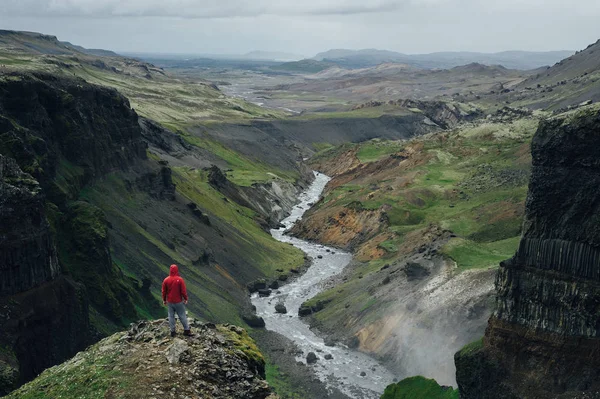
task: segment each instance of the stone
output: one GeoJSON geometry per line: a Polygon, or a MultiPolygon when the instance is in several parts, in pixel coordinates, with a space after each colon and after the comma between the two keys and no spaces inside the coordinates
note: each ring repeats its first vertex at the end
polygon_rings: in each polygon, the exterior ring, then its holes
{"type": "Polygon", "coordinates": [[[300,307],[298,311],[298,315],[301,317],[310,315],[311,313],[312,315],[312,309],[309,307],[303,305],[303,306],[300,307]]]}
{"type": "Polygon", "coordinates": [[[275,307],[276,313],[285,314],[287,314],[287,309],[284,304],[279,303],[275,305],[275,307]]]}
{"type": "Polygon", "coordinates": [[[247,315],[242,315],[242,318],[246,324],[251,327],[256,328],[264,328],[265,326],[265,322],[263,318],[258,316],[255,314],[245,314],[247,315]]]}
{"type": "Polygon", "coordinates": [[[182,355],[190,349],[186,341],[182,340],[183,339],[176,338],[173,342],[167,349],[165,352],[165,355],[169,364],[174,365],[180,364],[179,363],[182,355]]]}
{"type": "Polygon", "coordinates": [[[272,291],[271,289],[259,289],[258,292],[259,296],[262,297],[269,297],[271,295],[272,291]]]}
{"type": "Polygon", "coordinates": [[[327,360],[329,360],[333,359],[333,356],[331,354],[327,354],[323,357],[327,360]]]}
{"type": "Polygon", "coordinates": [[[318,358],[314,352],[309,352],[306,358],[307,365],[308,364],[313,364],[317,362],[318,360],[318,358]]]}

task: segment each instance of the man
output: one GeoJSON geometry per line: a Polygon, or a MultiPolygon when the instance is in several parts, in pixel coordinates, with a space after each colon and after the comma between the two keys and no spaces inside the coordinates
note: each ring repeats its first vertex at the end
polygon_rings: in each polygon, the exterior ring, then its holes
{"type": "Polygon", "coordinates": [[[168,319],[172,337],[176,336],[176,327],[175,314],[176,312],[184,328],[184,335],[188,336],[192,336],[192,335],[186,314],[185,306],[188,302],[188,298],[185,283],[182,277],[179,275],[178,266],[174,264],[170,266],[170,275],[163,280],[162,291],[163,304],[168,307],[168,319]]]}

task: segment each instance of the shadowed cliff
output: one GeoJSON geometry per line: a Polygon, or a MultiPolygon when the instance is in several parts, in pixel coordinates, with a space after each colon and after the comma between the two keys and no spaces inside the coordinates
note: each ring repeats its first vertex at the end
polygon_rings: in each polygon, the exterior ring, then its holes
{"type": "Polygon", "coordinates": [[[600,158],[597,153],[600,142],[600,111],[588,108],[575,114],[549,120],[541,124],[532,142],[533,169],[526,206],[526,213],[520,246],[513,258],[501,263],[496,280],[496,309],[490,320],[483,341],[471,344],[456,354],[457,376],[461,398],[584,398],[600,397],[600,226],[600,158]]]}

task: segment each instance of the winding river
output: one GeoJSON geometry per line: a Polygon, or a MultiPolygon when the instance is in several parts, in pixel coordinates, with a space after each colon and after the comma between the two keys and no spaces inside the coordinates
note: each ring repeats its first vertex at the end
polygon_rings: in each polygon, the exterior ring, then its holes
{"type": "Polygon", "coordinates": [[[315,172],[315,180],[311,185],[299,198],[300,203],[293,209],[289,217],[282,221],[283,228],[271,230],[273,237],[282,242],[290,243],[305,252],[314,261],[306,273],[296,280],[274,291],[270,297],[260,297],[255,293],[252,298],[252,303],[256,306],[257,314],[265,320],[266,328],[281,334],[292,340],[303,352],[296,360],[306,363],[306,355],[310,352],[315,352],[319,359],[312,367],[319,379],[331,388],[336,388],[353,399],[379,398],[385,387],[393,381],[393,375],[372,357],[337,343],[334,347],[324,345],[324,340],[310,330],[308,325],[298,317],[298,309],[303,302],[313,297],[323,289],[323,284],[327,279],[340,273],[352,259],[352,254],[285,235],[285,231],[294,225],[320,196],[330,177],[315,172]],[[277,314],[274,307],[279,303],[284,303],[289,314],[277,314]],[[329,360],[324,359],[327,354],[333,357],[329,360]]]}

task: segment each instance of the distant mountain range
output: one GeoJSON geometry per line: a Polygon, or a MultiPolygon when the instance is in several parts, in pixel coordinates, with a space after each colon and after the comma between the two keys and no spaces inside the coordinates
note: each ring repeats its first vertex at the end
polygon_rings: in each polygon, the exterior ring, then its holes
{"type": "Polygon", "coordinates": [[[282,61],[297,61],[306,57],[297,54],[281,52],[261,51],[252,51],[240,56],[244,59],[259,60],[282,61]]]}
{"type": "Polygon", "coordinates": [[[312,60],[332,62],[341,67],[354,69],[374,66],[388,62],[401,63],[427,69],[444,68],[450,68],[471,63],[478,63],[488,65],[501,65],[509,69],[528,70],[553,65],[563,59],[572,55],[575,51],[556,51],[540,52],[518,51],[507,51],[495,53],[461,52],[439,52],[427,54],[404,54],[386,50],[368,49],[359,50],[334,49],[317,54],[312,60]]]}

